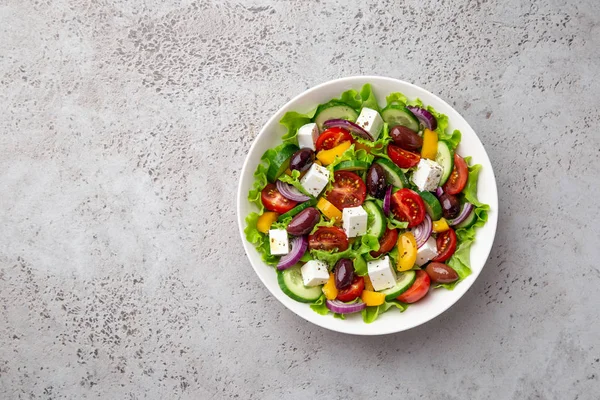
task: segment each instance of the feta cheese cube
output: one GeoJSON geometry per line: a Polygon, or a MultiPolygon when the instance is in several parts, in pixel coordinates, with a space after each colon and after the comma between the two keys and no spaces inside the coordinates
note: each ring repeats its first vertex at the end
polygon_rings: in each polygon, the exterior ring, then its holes
{"type": "Polygon", "coordinates": [[[270,251],[272,255],[283,255],[288,254],[290,250],[288,236],[286,229],[270,229],[269,232],[270,247],[270,251]]]}
{"type": "Polygon", "coordinates": [[[328,184],[330,173],[328,169],[317,164],[313,163],[309,170],[302,178],[300,182],[305,190],[310,194],[315,197],[317,197],[325,187],[328,184]]]}
{"type": "Polygon", "coordinates": [[[365,107],[364,107],[355,123],[365,130],[372,136],[374,140],[377,140],[382,130],[384,123],[379,113],[375,110],[365,107]]]}
{"type": "Polygon", "coordinates": [[[361,206],[357,206],[359,207],[344,208],[342,214],[342,219],[343,227],[346,233],[349,238],[354,237],[360,236],[365,234],[367,230],[367,225],[368,215],[366,211],[361,206]]]}
{"type": "Polygon", "coordinates": [[[324,262],[316,260],[311,260],[304,264],[301,268],[302,277],[304,286],[315,286],[325,284],[329,279],[328,265],[324,262]]]}
{"type": "Polygon", "coordinates": [[[383,258],[367,262],[368,270],[368,274],[373,286],[376,291],[379,291],[393,287],[396,283],[397,277],[395,270],[391,264],[389,256],[382,257],[383,258]]]}
{"type": "Polygon", "coordinates": [[[314,151],[316,149],[315,145],[317,139],[319,135],[319,131],[318,127],[316,123],[310,123],[305,125],[304,125],[298,129],[297,136],[298,142],[300,148],[309,148],[314,151]]]}
{"type": "Polygon", "coordinates": [[[417,167],[411,178],[414,184],[418,187],[420,191],[434,191],[438,186],[444,169],[436,162],[428,159],[421,158],[417,167]]]}
{"type": "Polygon", "coordinates": [[[424,245],[418,249],[417,254],[416,261],[416,265],[421,266],[437,256],[437,247],[436,240],[431,236],[424,245]]]}

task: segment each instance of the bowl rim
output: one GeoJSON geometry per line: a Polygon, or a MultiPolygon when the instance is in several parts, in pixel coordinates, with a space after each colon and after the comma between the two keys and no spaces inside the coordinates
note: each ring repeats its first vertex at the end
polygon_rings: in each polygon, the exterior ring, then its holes
{"type": "MultiPolygon", "coordinates": [[[[303,320],[332,331],[361,336],[373,336],[384,335],[406,331],[429,322],[445,312],[460,300],[473,285],[485,266],[494,243],[497,230],[498,212],[498,201],[497,184],[492,163],[478,135],[465,118],[452,106],[435,94],[422,87],[400,79],[376,75],[352,75],[323,82],[306,90],[295,96],[277,110],[262,126],[259,132],[253,140],[245,159],[238,179],[236,209],[239,231],[246,256],[256,274],[269,292],[287,309],[291,311],[303,320]],[[244,232],[246,215],[241,215],[241,206],[243,201],[247,201],[247,193],[242,193],[243,178],[250,163],[250,155],[253,154],[260,138],[264,133],[267,127],[280,117],[280,114],[290,111],[290,106],[299,100],[330,85],[335,85],[347,82],[350,89],[351,84],[357,81],[364,81],[368,83],[373,80],[386,81],[407,86],[415,90],[424,92],[455,112],[464,122],[473,133],[476,140],[483,150],[482,156],[486,159],[489,166],[491,198],[495,207],[491,209],[486,225],[492,225],[492,237],[487,247],[482,252],[485,256],[481,270],[472,270],[470,282],[463,282],[469,286],[463,286],[464,290],[458,297],[452,299],[438,310],[430,315],[427,319],[403,326],[398,329],[392,327],[387,329],[383,327],[377,332],[352,331],[351,329],[338,329],[328,325],[326,316],[313,320],[309,320],[295,310],[287,306],[284,298],[285,294],[272,290],[254,264],[248,253],[248,248],[253,245],[247,241],[244,232]]],[[[269,266],[275,272],[274,268],[269,266]]]]}

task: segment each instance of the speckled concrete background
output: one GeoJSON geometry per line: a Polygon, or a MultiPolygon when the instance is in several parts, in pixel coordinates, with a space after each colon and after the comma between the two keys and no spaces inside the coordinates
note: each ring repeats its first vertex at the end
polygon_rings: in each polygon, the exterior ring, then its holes
{"type": "Polygon", "coordinates": [[[600,390],[599,248],[600,148],[600,3],[595,0],[565,1],[253,1],[40,1],[2,0],[0,12],[0,399],[21,399],[312,398],[499,399],[596,399],[600,390]],[[454,104],[479,134],[496,169],[501,207],[496,245],[480,278],[461,301],[435,321],[403,334],[374,338],[343,336],[305,323],[274,300],[254,274],[244,254],[236,227],[234,198],[239,169],[255,135],[271,114],[291,97],[322,81],[355,74],[376,74],[406,79],[433,91],[454,104]]]}

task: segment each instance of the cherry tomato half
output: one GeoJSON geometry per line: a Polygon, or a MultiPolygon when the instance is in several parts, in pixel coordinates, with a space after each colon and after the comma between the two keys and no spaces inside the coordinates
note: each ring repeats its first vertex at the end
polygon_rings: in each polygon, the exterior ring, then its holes
{"type": "Polygon", "coordinates": [[[467,182],[468,176],[468,167],[466,163],[462,157],[455,153],[454,156],[454,166],[451,175],[443,186],[444,192],[450,194],[454,195],[460,193],[464,188],[467,182]]]}
{"type": "Polygon", "coordinates": [[[391,251],[396,244],[398,239],[398,229],[388,229],[387,227],[383,235],[379,240],[380,247],[378,251],[371,251],[370,254],[372,257],[376,258],[391,251]]]}
{"type": "Polygon", "coordinates": [[[277,189],[275,184],[270,183],[261,191],[261,200],[266,209],[280,213],[285,213],[295,207],[298,203],[294,201],[288,199],[283,196],[277,189]]]}
{"type": "Polygon", "coordinates": [[[448,260],[454,253],[456,249],[457,245],[457,237],[453,229],[449,228],[448,230],[438,234],[436,241],[438,251],[438,255],[432,261],[438,262],[442,262],[448,260]]]}
{"type": "Polygon", "coordinates": [[[389,144],[387,151],[388,155],[393,162],[401,168],[409,168],[414,166],[418,164],[420,160],[420,155],[403,149],[400,147],[395,145],[389,144]]]}
{"type": "Polygon", "coordinates": [[[337,171],[334,175],[334,180],[332,189],[326,194],[326,199],[336,207],[341,210],[348,207],[356,207],[362,205],[366,196],[366,186],[362,179],[355,173],[347,171],[337,171]]]}
{"type": "Polygon", "coordinates": [[[348,302],[353,300],[359,297],[362,293],[364,289],[364,278],[361,276],[355,276],[355,277],[350,286],[344,289],[339,290],[337,297],[337,299],[344,302],[348,302]]]}
{"type": "Polygon", "coordinates": [[[391,207],[394,214],[398,220],[407,221],[409,228],[417,226],[424,220],[426,211],[424,203],[419,194],[412,190],[404,187],[392,195],[391,207]]]}
{"type": "Polygon", "coordinates": [[[424,297],[429,291],[430,285],[431,280],[429,276],[426,272],[422,270],[418,270],[416,273],[416,277],[415,281],[411,287],[406,291],[396,298],[401,302],[406,303],[414,303],[418,301],[424,297]]]}
{"type": "Polygon", "coordinates": [[[354,141],[350,133],[346,129],[336,127],[328,129],[321,133],[316,142],[316,151],[327,150],[331,149],[346,141],[354,142],[354,141]]]}
{"type": "Polygon", "coordinates": [[[341,228],[335,227],[319,227],[316,232],[308,237],[310,250],[324,250],[328,251],[336,249],[341,252],[347,250],[349,246],[348,239],[345,232],[341,228]]]}

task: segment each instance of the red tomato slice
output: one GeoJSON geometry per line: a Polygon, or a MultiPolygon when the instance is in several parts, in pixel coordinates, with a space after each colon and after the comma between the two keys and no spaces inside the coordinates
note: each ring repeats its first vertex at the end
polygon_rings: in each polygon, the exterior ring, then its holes
{"type": "Polygon", "coordinates": [[[412,190],[411,189],[403,188],[392,195],[391,205],[392,211],[398,220],[407,221],[409,229],[418,225],[425,219],[425,206],[423,201],[419,194],[412,190]]]}
{"type": "Polygon", "coordinates": [[[345,302],[351,301],[359,297],[362,293],[364,289],[364,278],[361,276],[355,276],[354,280],[352,281],[351,285],[344,289],[339,290],[337,297],[337,301],[338,300],[345,302]]]}
{"type": "Polygon", "coordinates": [[[462,157],[455,153],[454,156],[454,166],[451,175],[443,186],[444,192],[450,194],[455,195],[459,193],[463,190],[466,185],[468,177],[468,167],[466,163],[462,157]]]}
{"type": "Polygon", "coordinates": [[[334,180],[332,189],[326,194],[326,199],[339,209],[350,207],[356,207],[362,205],[366,196],[366,186],[362,179],[355,173],[347,171],[337,171],[334,175],[334,180]]]}
{"type": "Polygon", "coordinates": [[[456,249],[457,245],[457,237],[453,229],[451,228],[446,231],[438,234],[436,241],[438,251],[438,255],[432,260],[438,262],[442,262],[448,260],[454,253],[456,249]]]}
{"type": "Polygon", "coordinates": [[[422,270],[418,270],[416,273],[416,277],[415,281],[411,287],[406,291],[396,298],[401,302],[406,303],[414,303],[418,301],[424,297],[429,291],[430,285],[431,280],[429,276],[426,272],[422,270]]]}
{"type": "Polygon", "coordinates": [[[376,258],[391,251],[396,244],[398,239],[398,229],[388,229],[387,227],[383,235],[379,240],[380,247],[378,251],[371,251],[370,254],[372,257],[376,258]]]}
{"type": "Polygon", "coordinates": [[[346,129],[336,127],[328,129],[321,133],[316,142],[316,151],[324,150],[328,150],[337,146],[343,142],[347,141],[354,142],[354,141],[350,133],[346,129]]]}
{"type": "Polygon", "coordinates": [[[420,160],[420,155],[403,149],[395,145],[389,144],[388,146],[387,153],[391,160],[397,165],[401,168],[410,168],[418,164],[420,160]]]}
{"type": "Polygon", "coordinates": [[[277,189],[275,184],[270,183],[261,191],[261,200],[266,209],[280,213],[285,213],[295,207],[298,203],[294,201],[288,199],[283,196],[277,189]]]}
{"type": "Polygon", "coordinates": [[[336,249],[341,252],[347,250],[349,246],[348,239],[345,232],[341,228],[335,227],[319,227],[316,232],[308,237],[310,250],[324,250],[328,251],[336,249]]]}

